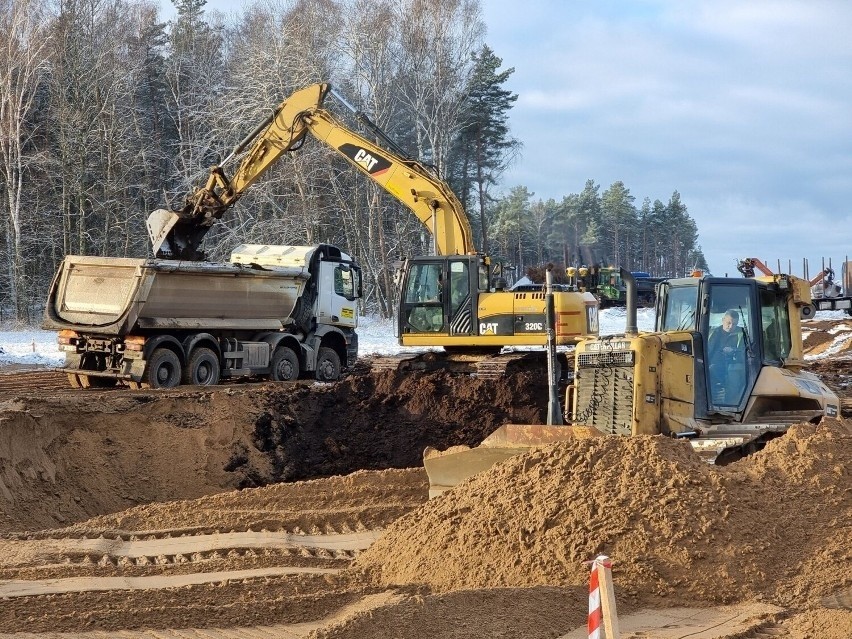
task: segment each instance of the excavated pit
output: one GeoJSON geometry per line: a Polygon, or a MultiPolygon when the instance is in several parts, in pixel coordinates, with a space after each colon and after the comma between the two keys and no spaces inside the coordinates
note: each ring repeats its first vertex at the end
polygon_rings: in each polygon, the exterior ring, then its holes
{"type": "Polygon", "coordinates": [[[354,376],[336,384],[251,385],[158,392],[126,391],[25,394],[0,404],[0,531],[29,530],[64,525],[145,503],[194,498],[215,492],[371,470],[422,466],[422,451],[428,445],[443,447],[460,444],[474,445],[504,422],[537,423],[545,412],[541,376],[528,373],[511,376],[504,383],[442,373],[412,374],[384,372],[354,376]]]}

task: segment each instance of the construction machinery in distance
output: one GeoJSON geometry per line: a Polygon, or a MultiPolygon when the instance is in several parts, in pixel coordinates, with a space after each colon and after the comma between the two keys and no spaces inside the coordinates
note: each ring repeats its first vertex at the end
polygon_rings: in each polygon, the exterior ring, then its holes
{"type": "MultiPolygon", "coordinates": [[[[805,260],[805,278],[811,287],[811,294],[813,311],[841,310],[852,316],[852,264],[848,260],[843,262],[841,268],[841,278],[839,284],[835,277],[835,272],[829,259],[828,267],[823,264],[823,269],[813,278],[808,279],[807,270],[807,264],[805,260]]],[[[758,258],[751,257],[740,260],[737,265],[738,270],[745,277],[755,277],[757,272],[765,276],[773,276],[773,272],[765,263],[758,258]]]]}
{"type": "Polygon", "coordinates": [[[430,494],[435,495],[499,461],[534,447],[572,439],[599,436],[664,435],[688,440],[694,449],[716,464],[726,464],[762,448],[768,441],[783,434],[793,424],[839,416],[840,403],[837,396],[815,375],[804,370],[801,318],[812,316],[814,308],[807,281],[781,273],[750,278],[691,277],[667,280],[659,284],[654,331],[642,333],[637,330],[635,284],[629,271],[621,270],[628,292],[627,325],[624,333],[580,341],[574,353],[574,377],[565,394],[565,426],[504,425],[475,448],[457,447],[444,451],[426,449],[423,461],[430,480],[430,494]],[[730,347],[717,349],[723,338],[730,347]],[[728,325],[727,338],[718,332],[728,325]]]}
{"type": "MultiPolygon", "coordinates": [[[[620,268],[597,266],[566,267],[566,274],[568,278],[568,285],[571,290],[587,291],[593,293],[597,297],[601,308],[616,307],[624,307],[627,303],[627,287],[622,277],[620,268]]],[[[632,271],[631,274],[635,280],[637,295],[637,306],[650,307],[654,305],[656,298],[656,285],[665,278],[651,276],[648,272],[632,271]]]]}
{"type": "MultiPolygon", "coordinates": [[[[222,164],[212,168],[206,184],[194,192],[179,211],[159,210],[149,215],[148,228],[157,256],[189,261],[204,256],[199,246],[206,232],[283,153],[299,149],[308,134],[326,145],[411,210],[431,234],[434,254],[407,258],[396,278],[400,286],[397,314],[399,343],[404,346],[439,346],[450,352],[497,354],[503,346],[544,346],[546,342],[544,292],[529,291],[517,292],[504,290],[498,278],[493,278],[491,259],[475,250],[471,228],[463,207],[448,185],[429,167],[406,156],[384,133],[326,84],[317,84],[296,91],[231,151],[222,164]],[[388,148],[381,147],[351,130],[321,105],[329,92],[356,115],[357,120],[388,148]],[[248,149],[232,177],[227,176],[222,166],[248,149]]],[[[597,301],[591,293],[565,292],[555,295],[556,343],[567,346],[598,332],[597,301]]]]}

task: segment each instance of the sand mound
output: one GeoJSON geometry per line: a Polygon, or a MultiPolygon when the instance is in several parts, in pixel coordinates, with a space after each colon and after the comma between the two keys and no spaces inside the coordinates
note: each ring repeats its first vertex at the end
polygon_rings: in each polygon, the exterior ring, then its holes
{"type": "Polygon", "coordinates": [[[357,562],[382,584],[425,583],[442,592],[466,588],[582,585],[588,580],[584,561],[604,552],[617,562],[614,574],[620,594],[649,603],[662,596],[668,605],[711,602],[726,603],[761,596],[795,599],[815,597],[831,592],[850,579],[852,502],[849,467],[852,456],[849,425],[832,421],[824,426],[797,426],[760,453],[727,468],[710,467],[699,459],[687,444],[659,437],[605,438],[567,443],[515,457],[468,481],[396,522],[357,562]],[[815,579],[828,560],[839,567],[828,578],[815,579]]]}

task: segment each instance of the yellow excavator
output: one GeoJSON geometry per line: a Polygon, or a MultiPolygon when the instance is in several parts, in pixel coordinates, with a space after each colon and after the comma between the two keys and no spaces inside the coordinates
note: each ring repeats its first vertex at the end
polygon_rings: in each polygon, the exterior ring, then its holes
{"type": "MultiPolygon", "coordinates": [[[[404,155],[390,139],[327,84],[317,84],[296,91],[235,147],[223,163],[212,168],[206,184],[194,192],[179,211],[157,210],[148,217],[148,229],[157,257],[189,260],[204,258],[199,246],[205,233],[284,153],[301,147],[308,133],[332,149],[411,210],[432,234],[434,254],[406,259],[398,277],[400,296],[397,316],[399,340],[403,346],[440,346],[451,352],[498,352],[503,346],[544,346],[546,341],[544,292],[503,290],[499,277],[492,282],[490,257],[475,252],[471,227],[461,204],[447,184],[425,165],[404,155]],[[322,106],[329,91],[354,113],[359,121],[392,150],[381,147],[351,130],[322,106]],[[226,175],[222,165],[249,149],[231,178],[226,175]]],[[[598,332],[597,301],[590,293],[562,292],[555,295],[556,344],[569,345],[598,332]]]]}
{"type": "Polygon", "coordinates": [[[640,333],[637,328],[636,285],[632,275],[622,268],[621,275],[628,287],[627,324],[625,333],[584,340],[575,349],[573,383],[567,387],[565,406],[566,425],[505,425],[493,433],[477,448],[455,447],[443,452],[428,448],[423,457],[430,483],[430,495],[435,495],[503,459],[538,446],[571,439],[604,436],[662,435],[685,439],[709,461],[724,465],[762,448],[770,439],[782,435],[791,425],[840,415],[839,398],[814,374],[804,370],[801,318],[814,314],[808,282],[789,275],[773,274],[744,279],[703,276],[666,280],[658,285],[654,332],[640,333]]]}

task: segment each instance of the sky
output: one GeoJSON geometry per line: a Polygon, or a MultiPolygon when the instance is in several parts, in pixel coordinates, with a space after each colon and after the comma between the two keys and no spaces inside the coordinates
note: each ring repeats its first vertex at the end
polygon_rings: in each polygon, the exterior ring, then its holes
{"type": "MultiPolygon", "coordinates": [[[[519,96],[510,114],[511,133],[523,146],[522,155],[506,173],[497,190],[506,194],[514,186],[525,185],[537,199],[557,199],[582,190],[588,178],[605,188],[619,179],[627,186],[639,208],[646,197],[666,203],[676,189],[698,227],[700,244],[713,274],[737,276],[737,259],[757,256],[771,267],[802,274],[804,258],[813,277],[829,259],[839,278],[841,264],[852,251],[852,37],[852,1],[837,0],[482,0],[487,43],[513,72],[505,86],[519,96]]],[[[242,3],[208,0],[206,7],[231,13],[242,3]]]]}

